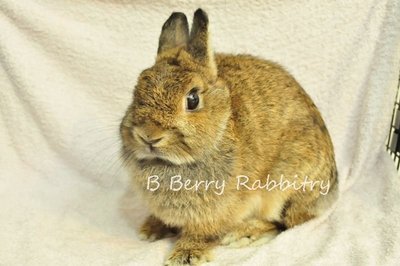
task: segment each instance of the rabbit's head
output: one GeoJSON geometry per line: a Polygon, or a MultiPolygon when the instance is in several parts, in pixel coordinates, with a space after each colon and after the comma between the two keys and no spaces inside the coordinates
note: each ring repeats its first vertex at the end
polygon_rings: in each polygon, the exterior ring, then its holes
{"type": "Polygon", "coordinates": [[[121,135],[123,142],[123,151],[139,161],[160,160],[177,165],[192,163],[205,157],[209,154],[217,150],[227,128],[231,111],[230,106],[231,102],[229,92],[223,81],[218,79],[216,63],[209,43],[208,24],[207,14],[199,8],[194,15],[192,28],[190,34],[186,16],[182,13],[173,13],[162,27],[156,62],[153,66],[143,71],[139,77],[134,92],[133,102],[129,107],[121,124],[121,135]]]}

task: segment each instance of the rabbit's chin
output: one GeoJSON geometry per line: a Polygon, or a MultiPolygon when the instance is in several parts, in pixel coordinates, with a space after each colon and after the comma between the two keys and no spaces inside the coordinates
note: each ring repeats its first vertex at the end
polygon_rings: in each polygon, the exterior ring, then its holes
{"type": "Polygon", "coordinates": [[[152,161],[156,160],[159,161],[163,161],[167,164],[182,165],[187,164],[191,164],[195,162],[195,160],[191,155],[187,154],[179,154],[179,155],[172,153],[150,152],[152,151],[140,151],[142,152],[137,152],[135,153],[136,157],[138,160],[143,162],[148,161],[152,161]]]}

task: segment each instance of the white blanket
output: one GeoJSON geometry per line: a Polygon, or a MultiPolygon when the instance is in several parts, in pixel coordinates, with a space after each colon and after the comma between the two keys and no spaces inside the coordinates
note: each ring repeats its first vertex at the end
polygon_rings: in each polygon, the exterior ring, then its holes
{"type": "Polygon", "coordinates": [[[393,163],[383,147],[389,127],[399,72],[400,52],[400,4],[399,0],[300,1],[258,0],[236,1],[149,1],[95,0],[91,1],[15,0],[0,0],[0,265],[161,265],[173,245],[173,238],[150,243],[139,240],[135,231],[146,214],[142,204],[126,191],[130,181],[118,160],[118,125],[131,98],[136,79],[140,71],[154,62],[161,27],[172,11],[184,11],[190,19],[194,10],[202,6],[209,14],[215,51],[254,54],[281,63],[291,72],[311,96],[321,111],[333,139],[339,171],[341,197],[329,215],[284,232],[271,242],[260,247],[236,249],[220,247],[215,250],[215,260],[208,265],[392,265],[400,263],[400,182],[393,163]]]}

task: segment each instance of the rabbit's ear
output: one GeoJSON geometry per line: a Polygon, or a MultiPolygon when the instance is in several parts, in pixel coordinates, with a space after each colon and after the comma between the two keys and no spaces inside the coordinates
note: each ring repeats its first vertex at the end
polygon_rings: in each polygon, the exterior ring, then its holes
{"type": "Polygon", "coordinates": [[[158,54],[159,54],[169,49],[174,48],[180,46],[186,46],[189,38],[189,31],[188,22],[185,14],[178,12],[174,12],[163,25],[159,40],[158,54]]]}
{"type": "Polygon", "coordinates": [[[199,8],[194,14],[193,22],[188,46],[188,50],[192,57],[200,63],[209,69],[211,75],[216,79],[217,73],[216,64],[214,60],[214,55],[210,43],[210,37],[208,28],[209,26],[209,22],[208,17],[206,12],[199,8]]]}

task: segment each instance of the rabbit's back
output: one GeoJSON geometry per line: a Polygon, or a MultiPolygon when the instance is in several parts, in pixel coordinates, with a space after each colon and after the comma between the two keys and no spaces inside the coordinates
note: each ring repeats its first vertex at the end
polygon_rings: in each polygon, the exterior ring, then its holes
{"type": "MultiPolygon", "coordinates": [[[[277,64],[248,55],[238,55],[216,54],[219,78],[223,79],[230,91],[231,97],[232,118],[234,125],[238,149],[243,166],[242,173],[256,173],[257,178],[265,179],[269,174],[277,178],[280,174],[292,181],[294,176],[308,177],[312,180],[322,182],[330,182],[332,186],[337,183],[336,176],[337,176],[333,146],[326,126],[317,108],[311,99],[298,83],[290,74],[277,64]]],[[[304,200],[304,193],[295,193],[291,198],[291,202],[299,202],[299,204],[307,204],[304,200]],[[300,200],[295,200],[298,194],[300,200]]],[[[320,190],[316,189],[308,194],[310,202],[319,197],[320,190]]]]}
{"type": "Polygon", "coordinates": [[[280,128],[286,128],[292,122],[300,123],[300,127],[310,124],[310,116],[316,116],[320,119],[320,115],[313,102],[293,77],[279,65],[275,63],[248,55],[234,55],[218,54],[216,57],[218,68],[218,75],[226,82],[231,94],[233,112],[236,117],[240,116],[239,124],[244,118],[247,125],[250,123],[256,125],[261,129],[270,130],[276,130],[280,128]]]}

